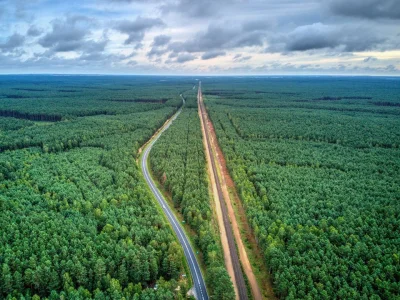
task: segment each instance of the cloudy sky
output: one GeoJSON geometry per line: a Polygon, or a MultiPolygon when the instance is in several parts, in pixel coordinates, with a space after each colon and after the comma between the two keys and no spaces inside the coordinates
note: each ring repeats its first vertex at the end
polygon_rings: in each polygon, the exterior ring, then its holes
{"type": "Polygon", "coordinates": [[[53,73],[158,74],[331,74],[400,75],[400,0],[188,0],[0,0],[0,73],[53,73]]]}

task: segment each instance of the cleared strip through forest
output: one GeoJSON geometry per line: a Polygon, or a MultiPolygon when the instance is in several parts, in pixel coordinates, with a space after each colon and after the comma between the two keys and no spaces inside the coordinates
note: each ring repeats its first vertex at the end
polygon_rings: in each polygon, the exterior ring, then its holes
{"type": "MultiPolygon", "coordinates": [[[[212,183],[215,183],[215,187],[217,192],[214,196],[218,201],[221,209],[223,221],[223,228],[219,229],[223,232],[225,231],[227,243],[228,243],[228,252],[223,244],[224,254],[231,257],[225,260],[233,265],[231,266],[227,266],[227,269],[233,269],[232,281],[234,282],[235,291],[239,299],[248,299],[247,289],[240,263],[233,232],[229,218],[226,203],[224,199],[224,195],[222,191],[221,184],[218,174],[215,160],[212,148],[208,124],[207,119],[208,121],[207,113],[204,106],[201,89],[201,82],[199,82],[198,97],[198,102],[204,134],[205,134],[206,152],[208,152],[207,158],[211,161],[211,177],[212,183]]],[[[221,239],[224,243],[224,238],[222,235],[221,239]]],[[[260,297],[255,299],[261,299],[260,297]]]]}
{"type": "MultiPolygon", "coordinates": [[[[267,267],[264,262],[264,258],[261,250],[258,245],[245,213],[244,207],[240,199],[235,185],[227,168],[224,155],[220,148],[213,123],[208,117],[208,112],[204,109],[207,119],[207,125],[209,129],[210,139],[215,155],[215,159],[221,186],[228,212],[233,232],[239,253],[239,256],[243,271],[248,279],[248,284],[251,290],[252,295],[254,299],[276,299],[267,267]]],[[[230,120],[233,128],[237,131],[235,124],[230,120]]],[[[237,132],[239,136],[241,135],[237,132]]]]}

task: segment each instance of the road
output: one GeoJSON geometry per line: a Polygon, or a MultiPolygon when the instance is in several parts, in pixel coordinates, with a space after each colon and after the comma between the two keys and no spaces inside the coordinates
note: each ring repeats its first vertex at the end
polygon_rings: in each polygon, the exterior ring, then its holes
{"type": "Polygon", "coordinates": [[[198,97],[198,102],[205,134],[206,144],[207,149],[211,162],[212,172],[211,172],[214,178],[221,208],[223,220],[224,225],[230,253],[233,270],[237,288],[238,298],[242,300],[248,299],[247,290],[243,274],[241,267],[239,258],[231,225],[224,197],[221,186],[221,183],[217,172],[217,168],[213,152],[212,150],[209,129],[207,125],[207,113],[205,109],[202,97],[201,86],[201,82],[199,82],[198,97]]]}
{"type": "MultiPolygon", "coordinates": [[[[177,236],[182,247],[191,272],[191,276],[193,280],[195,289],[196,297],[199,300],[207,300],[209,299],[206,288],[204,279],[199,266],[197,259],[186,235],[179,222],[176,218],[162,194],[158,189],[151,177],[148,167],[147,162],[149,154],[154,144],[165,130],[167,130],[171,124],[181,112],[182,107],[165,125],[152,139],[144,149],[141,158],[142,171],[146,181],[151,190],[161,207],[177,236]]],[[[181,96],[184,104],[186,100],[181,96]]]]}

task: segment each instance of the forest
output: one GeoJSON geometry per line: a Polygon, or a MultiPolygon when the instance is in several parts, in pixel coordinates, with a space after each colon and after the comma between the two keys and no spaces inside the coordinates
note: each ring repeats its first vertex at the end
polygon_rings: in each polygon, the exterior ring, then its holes
{"type": "Polygon", "coordinates": [[[213,201],[209,194],[206,165],[206,161],[199,118],[197,108],[197,90],[183,94],[186,100],[185,106],[179,117],[175,120],[168,130],[162,135],[154,146],[150,154],[150,166],[155,176],[172,198],[174,207],[183,215],[185,221],[193,230],[195,234],[194,239],[195,244],[200,248],[206,268],[206,277],[207,285],[212,291],[210,296],[216,299],[235,299],[233,287],[224,264],[224,260],[220,243],[217,223],[213,216],[211,200],[213,201]]]}
{"type": "MultiPolygon", "coordinates": [[[[187,223],[191,240],[199,251],[208,290],[213,299],[234,299],[234,290],[225,267],[207,179],[206,163],[196,99],[195,77],[129,76],[10,76],[0,78],[0,299],[184,299],[191,285],[187,266],[181,246],[151,194],[138,168],[139,150],[165,121],[182,106],[181,93],[186,100],[181,114],[156,142],[150,154],[150,164],[153,175],[171,198],[172,205],[187,223]]],[[[230,173],[234,181],[254,234],[272,278],[275,295],[283,299],[396,299],[400,293],[400,127],[400,80],[392,77],[231,77],[201,77],[205,105],[212,121],[230,173]]]]}
{"type": "Polygon", "coordinates": [[[1,111],[15,111],[21,114],[15,118],[5,114],[0,120],[0,298],[9,299],[184,299],[190,284],[182,274],[187,273],[183,252],[172,230],[158,209],[140,173],[136,162],[138,150],[181,104],[180,93],[193,87],[193,82],[183,79],[143,78],[110,76],[106,77],[64,76],[3,76],[0,82],[1,111]],[[32,115],[40,115],[39,120],[32,115]],[[56,120],[50,116],[60,116],[56,120]]]}
{"type": "Polygon", "coordinates": [[[400,83],[398,78],[354,77],[288,77],[208,78],[202,79],[205,104],[213,123],[230,172],[236,185],[258,243],[264,253],[266,263],[272,276],[275,294],[281,299],[396,299],[400,293],[400,205],[400,107],[400,83]]]}

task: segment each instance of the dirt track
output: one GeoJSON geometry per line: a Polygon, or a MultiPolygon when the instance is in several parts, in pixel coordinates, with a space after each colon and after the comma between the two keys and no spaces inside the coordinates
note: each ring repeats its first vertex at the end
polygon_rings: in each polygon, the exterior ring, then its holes
{"type": "MultiPolygon", "coordinates": [[[[233,284],[235,292],[235,295],[238,295],[238,291],[236,283],[235,276],[232,263],[230,250],[228,244],[227,237],[223,220],[221,208],[220,203],[221,199],[219,199],[217,188],[214,177],[212,173],[212,167],[210,153],[207,151],[205,151],[207,160],[208,170],[212,191],[213,196],[215,204],[215,209],[217,217],[221,241],[222,246],[224,255],[224,259],[227,270],[233,284]]],[[[205,136],[205,129],[203,123],[201,127],[203,136],[205,136]]],[[[208,148],[207,143],[205,139],[203,139],[203,143],[206,150],[208,148]]],[[[201,122],[202,123],[202,120],[200,111],[199,109],[199,114],[201,122]]]]}
{"type": "MultiPolygon", "coordinates": [[[[199,83],[198,100],[199,110],[203,133],[205,138],[205,144],[210,175],[214,196],[216,202],[216,207],[221,236],[221,240],[224,252],[225,262],[235,288],[235,291],[238,299],[248,299],[246,283],[245,282],[235,242],[235,236],[233,232],[230,220],[235,219],[235,215],[230,215],[229,210],[233,211],[232,206],[230,209],[227,207],[230,202],[223,199],[228,196],[223,190],[216,162],[213,151],[213,139],[210,133],[212,125],[210,122],[202,100],[201,87],[199,83]]],[[[240,243],[238,243],[239,253],[245,251],[239,234],[240,243]],[[240,246],[244,249],[240,250],[240,246]]],[[[247,262],[243,266],[246,272],[247,265],[251,271],[251,266],[246,256],[247,262]]],[[[255,280],[249,283],[251,286],[258,283],[255,280]]],[[[256,299],[263,299],[261,298],[255,298],[256,299]]],[[[227,190],[225,184],[225,190],[227,190]]]]}
{"type": "Polygon", "coordinates": [[[243,270],[247,277],[251,290],[252,295],[254,299],[277,299],[274,294],[271,282],[265,265],[258,260],[264,260],[262,253],[258,247],[245,215],[244,209],[236,191],[235,185],[227,169],[225,159],[221,150],[218,144],[213,125],[209,119],[204,107],[201,96],[201,103],[205,113],[207,129],[209,133],[210,139],[216,160],[217,171],[219,174],[219,182],[223,195],[222,200],[225,200],[229,217],[239,253],[240,260],[243,270]],[[252,257],[258,261],[255,265],[251,265],[246,249],[251,252],[252,257]],[[246,239],[250,244],[251,249],[247,248],[243,243],[243,239],[246,239]],[[257,270],[260,282],[258,282],[252,268],[257,268],[257,270]],[[235,213],[233,206],[234,204],[237,210],[235,213]],[[240,220],[240,227],[237,221],[240,220]],[[262,284],[262,289],[260,289],[260,284],[262,284]]]}

